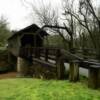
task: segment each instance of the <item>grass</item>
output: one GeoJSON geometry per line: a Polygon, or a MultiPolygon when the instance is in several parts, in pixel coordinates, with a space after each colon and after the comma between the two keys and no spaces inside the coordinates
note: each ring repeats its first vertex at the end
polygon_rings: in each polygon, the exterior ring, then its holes
{"type": "Polygon", "coordinates": [[[0,80],[0,100],[100,100],[100,90],[95,90],[89,89],[85,83],[80,82],[74,83],[70,83],[70,82],[66,80],[62,81],[54,80],[44,80],[40,79],[24,78],[16,78],[14,79],[4,79],[0,80]]]}

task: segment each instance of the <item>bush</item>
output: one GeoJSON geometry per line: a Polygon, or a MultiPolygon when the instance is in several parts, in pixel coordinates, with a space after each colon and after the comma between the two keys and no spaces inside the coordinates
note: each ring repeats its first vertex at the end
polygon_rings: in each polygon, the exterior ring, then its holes
{"type": "Polygon", "coordinates": [[[5,50],[3,49],[1,50],[0,48],[0,73],[8,72],[13,70],[14,68],[11,66],[10,65],[8,62],[8,53],[6,49],[5,50]]]}

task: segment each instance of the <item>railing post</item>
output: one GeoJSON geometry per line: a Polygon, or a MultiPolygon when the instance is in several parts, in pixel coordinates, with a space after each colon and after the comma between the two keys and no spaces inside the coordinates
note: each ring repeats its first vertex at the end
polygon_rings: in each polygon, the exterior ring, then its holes
{"type": "Polygon", "coordinates": [[[38,48],[36,47],[34,47],[34,57],[37,58],[38,58],[38,48]]]}
{"type": "Polygon", "coordinates": [[[57,49],[56,52],[56,64],[58,60],[61,55],[60,49],[57,49]]]}
{"type": "Polygon", "coordinates": [[[88,59],[89,50],[87,49],[83,49],[83,57],[84,59],[88,59]]]}
{"type": "Polygon", "coordinates": [[[32,56],[34,59],[35,55],[35,48],[33,46],[32,51],[32,56]]]}
{"type": "Polygon", "coordinates": [[[36,47],[36,57],[39,58],[40,58],[40,48],[38,47],[36,47]]]}
{"type": "Polygon", "coordinates": [[[48,53],[49,51],[47,47],[45,50],[45,61],[48,61],[48,53]]]}

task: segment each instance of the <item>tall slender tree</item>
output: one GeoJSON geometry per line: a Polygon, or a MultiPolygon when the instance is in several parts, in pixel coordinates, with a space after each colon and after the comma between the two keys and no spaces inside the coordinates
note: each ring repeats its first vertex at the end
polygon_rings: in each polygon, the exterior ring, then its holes
{"type": "Polygon", "coordinates": [[[7,38],[9,37],[10,33],[10,32],[7,26],[7,22],[4,17],[1,17],[0,20],[0,46],[5,46],[7,43],[7,38]]]}

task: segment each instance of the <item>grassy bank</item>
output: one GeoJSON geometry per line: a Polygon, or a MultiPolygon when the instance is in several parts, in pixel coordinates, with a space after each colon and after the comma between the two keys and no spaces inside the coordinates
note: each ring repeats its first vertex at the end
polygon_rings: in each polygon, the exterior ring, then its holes
{"type": "Polygon", "coordinates": [[[100,100],[100,90],[93,90],[88,88],[87,85],[81,82],[75,83],[71,83],[67,81],[63,81],[49,80],[50,81],[44,80],[34,79],[28,78],[30,79],[22,78],[24,79],[18,78],[14,79],[6,79],[0,80],[0,100],[100,100]]]}

